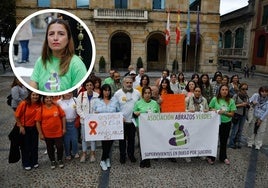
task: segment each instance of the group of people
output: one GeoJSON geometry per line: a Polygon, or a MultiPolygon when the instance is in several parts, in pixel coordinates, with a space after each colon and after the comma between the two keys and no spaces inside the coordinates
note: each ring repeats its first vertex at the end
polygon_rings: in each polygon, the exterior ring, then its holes
{"type": "MultiPolygon", "coordinates": [[[[114,70],[110,70],[110,76],[103,81],[93,73],[76,92],[68,93],[60,97],[42,96],[29,90],[26,99],[21,101],[18,106],[13,108],[15,112],[16,124],[24,138],[23,146],[21,147],[22,157],[22,164],[26,171],[38,167],[38,137],[45,141],[52,170],[58,164],[60,168],[64,167],[63,153],[65,150],[65,160],[70,160],[73,158],[79,158],[82,163],[87,160],[88,148],[89,143],[85,138],[85,128],[84,121],[86,114],[95,113],[112,113],[121,112],[123,115],[124,139],[119,140],[120,163],[125,164],[127,159],[134,163],[137,161],[135,154],[135,142],[136,132],[139,131],[139,126],[138,118],[141,113],[161,113],[162,96],[169,94],[183,94],[185,97],[186,112],[209,111],[214,111],[220,115],[219,136],[220,145],[219,150],[219,160],[228,165],[231,164],[227,155],[227,146],[234,149],[242,147],[242,134],[245,121],[249,119],[248,138],[248,147],[253,147],[257,150],[261,149],[264,133],[266,128],[268,113],[268,87],[264,86],[260,87],[258,92],[251,97],[247,95],[248,83],[240,83],[238,75],[234,75],[230,78],[220,72],[216,72],[211,80],[207,74],[193,74],[189,81],[186,81],[183,73],[175,74],[169,74],[169,70],[163,70],[161,77],[153,84],[150,83],[150,78],[142,68],[137,76],[135,70],[130,70],[128,74],[121,79],[120,73],[114,70]],[[82,153],[78,152],[78,129],[74,126],[78,115],[80,117],[82,146],[82,153]],[[253,118],[248,119],[248,110],[253,107],[253,118]],[[134,87],[135,80],[139,80],[139,84],[134,87]],[[57,160],[55,157],[55,147],[57,151],[57,160]],[[133,118],[137,119],[134,125],[133,118]]],[[[104,140],[102,143],[102,154],[100,164],[102,170],[107,170],[111,165],[111,148],[114,140],[104,140]]],[[[96,141],[90,141],[90,146],[89,158],[90,162],[96,161],[96,141]]],[[[140,160],[140,167],[151,167],[150,160],[140,160]]],[[[207,156],[207,160],[209,164],[214,164],[217,157],[207,156]]],[[[176,162],[174,158],[170,161],[176,162]]],[[[18,87],[25,87],[18,84],[18,87]]],[[[192,161],[187,158],[187,162],[192,161]]],[[[25,93],[21,92],[25,97],[25,93]]]]}

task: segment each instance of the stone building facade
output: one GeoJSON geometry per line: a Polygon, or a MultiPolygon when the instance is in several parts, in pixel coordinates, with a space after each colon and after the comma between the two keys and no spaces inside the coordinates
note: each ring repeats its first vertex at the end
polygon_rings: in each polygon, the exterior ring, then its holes
{"type": "Polygon", "coordinates": [[[16,0],[16,11],[17,23],[32,13],[45,8],[53,8],[62,9],[72,13],[84,21],[92,33],[96,44],[96,58],[94,67],[95,71],[99,71],[99,60],[103,56],[106,62],[105,67],[106,71],[112,68],[120,70],[124,70],[131,64],[135,66],[139,57],[142,59],[144,68],[148,71],[168,69],[171,70],[178,66],[178,71],[190,71],[211,73],[216,71],[218,60],[218,48],[220,19],[219,10],[220,0],[214,0],[213,2],[209,0],[124,0],[117,1],[97,0],[82,0],[87,3],[82,6],[78,4],[82,2],[78,0],[52,1],[51,0],[16,0]],[[165,44],[165,33],[168,10],[170,13],[170,31],[171,39],[168,45],[165,44]],[[180,42],[176,46],[176,34],[175,30],[178,18],[178,8],[180,11],[180,42]],[[186,41],[187,37],[186,28],[187,26],[188,16],[190,21],[190,41],[188,46],[186,41]],[[197,10],[199,10],[199,23],[198,44],[196,43],[197,25],[197,10]],[[188,14],[189,1],[191,5],[189,17],[188,14]],[[175,65],[175,63],[177,59],[178,65],[175,65]],[[43,4],[40,2],[46,2],[47,4],[43,4]]]}
{"type": "Polygon", "coordinates": [[[247,63],[249,67],[255,64],[257,72],[268,73],[268,57],[267,59],[268,51],[268,0],[249,0],[248,5],[242,8],[237,10],[221,16],[219,49],[219,60],[220,64],[228,66],[230,63],[234,66],[242,69],[247,63]]]}

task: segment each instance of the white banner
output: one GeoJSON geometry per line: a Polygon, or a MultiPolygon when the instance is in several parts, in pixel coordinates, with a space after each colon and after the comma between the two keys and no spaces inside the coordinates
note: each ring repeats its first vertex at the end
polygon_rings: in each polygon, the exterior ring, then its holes
{"type": "Polygon", "coordinates": [[[86,141],[107,140],[117,140],[122,139],[124,138],[123,123],[123,117],[121,113],[100,113],[98,114],[87,114],[84,121],[85,125],[85,139],[86,141]]]}
{"type": "Polygon", "coordinates": [[[139,128],[140,140],[142,159],[163,158],[193,157],[196,156],[217,156],[218,134],[220,122],[220,117],[217,113],[213,112],[200,112],[190,113],[144,113],[139,116],[139,128]]]}

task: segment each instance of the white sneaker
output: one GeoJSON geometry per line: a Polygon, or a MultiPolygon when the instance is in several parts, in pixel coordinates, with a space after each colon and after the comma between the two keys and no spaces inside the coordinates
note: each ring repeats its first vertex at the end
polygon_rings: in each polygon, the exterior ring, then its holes
{"type": "Polygon", "coordinates": [[[251,148],[252,148],[253,145],[249,143],[248,142],[248,147],[251,148]]]}
{"type": "Polygon", "coordinates": [[[27,171],[31,170],[33,168],[29,167],[25,167],[24,169],[27,171]]]}
{"type": "Polygon", "coordinates": [[[74,157],[76,159],[80,157],[78,153],[76,153],[74,157]]]}
{"type": "Polygon", "coordinates": [[[18,56],[14,56],[14,62],[18,62],[18,56]]]}
{"type": "Polygon", "coordinates": [[[260,150],[260,146],[255,146],[256,151],[257,150],[260,150]]]}
{"type": "Polygon", "coordinates": [[[199,158],[204,161],[205,159],[206,161],[206,156],[203,156],[199,158]]]}
{"type": "Polygon", "coordinates": [[[101,167],[103,171],[106,171],[107,170],[107,166],[105,161],[101,161],[100,164],[101,167]]]}
{"type": "Polygon", "coordinates": [[[190,163],[191,162],[191,158],[190,157],[186,157],[185,159],[187,163],[190,163]]]}
{"type": "Polygon", "coordinates": [[[107,169],[108,168],[112,167],[111,166],[110,159],[108,157],[105,162],[106,162],[107,169]]]}

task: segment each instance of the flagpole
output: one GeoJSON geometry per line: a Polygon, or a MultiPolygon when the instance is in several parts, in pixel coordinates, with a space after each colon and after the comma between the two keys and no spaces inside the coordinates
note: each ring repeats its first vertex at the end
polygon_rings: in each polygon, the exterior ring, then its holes
{"type": "Polygon", "coordinates": [[[194,73],[196,73],[197,65],[197,42],[195,45],[195,62],[194,69],[194,73]]]}
{"type": "Polygon", "coordinates": [[[180,41],[180,7],[178,7],[178,13],[177,18],[176,31],[175,29],[176,35],[176,55],[175,68],[175,72],[177,73],[179,69],[178,58],[178,45],[180,41]]]}
{"type": "Polygon", "coordinates": [[[197,50],[198,46],[199,45],[195,44],[195,61],[194,72],[196,72],[197,68],[197,50]]]}
{"type": "Polygon", "coordinates": [[[196,72],[197,68],[197,53],[198,47],[199,33],[199,6],[197,6],[197,23],[196,34],[195,49],[195,59],[194,72],[196,72]]]}
{"type": "Polygon", "coordinates": [[[188,0],[188,6],[187,21],[187,26],[186,33],[187,37],[186,42],[186,48],[185,63],[185,72],[186,70],[186,63],[188,63],[188,48],[190,45],[190,1],[188,0]]]}
{"type": "Polygon", "coordinates": [[[188,45],[186,41],[186,46],[185,59],[184,68],[184,72],[186,72],[186,64],[188,60],[188,56],[187,58],[188,54],[188,45]]]}
{"type": "Polygon", "coordinates": [[[166,42],[166,61],[164,69],[168,68],[167,67],[167,65],[169,61],[169,49],[168,45],[169,46],[168,44],[170,43],[170,9],[168,8],[167,22],[166,29],[165,34],[166,32],[166,40],[165,38],[166,42]]]}

